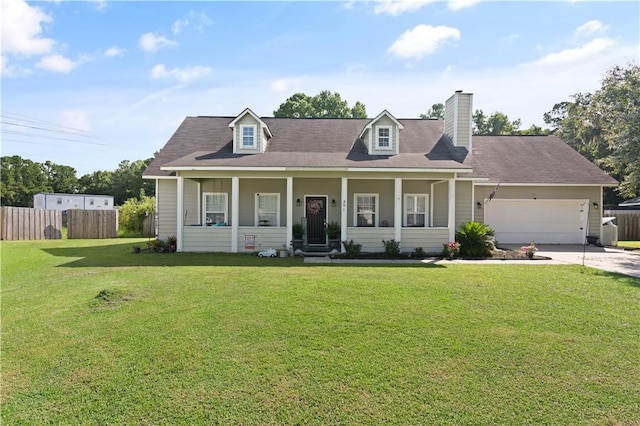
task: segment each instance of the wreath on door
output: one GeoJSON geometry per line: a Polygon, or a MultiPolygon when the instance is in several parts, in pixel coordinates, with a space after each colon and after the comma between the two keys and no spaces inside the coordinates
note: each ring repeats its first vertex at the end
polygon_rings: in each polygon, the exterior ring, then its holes
{"type": "Polygon", "coordinates": [[[317,215],[320,213],[322,205],[321,201],[317,200],[312,200],[307,203],[307,213],[311,215],[317,215]]]}

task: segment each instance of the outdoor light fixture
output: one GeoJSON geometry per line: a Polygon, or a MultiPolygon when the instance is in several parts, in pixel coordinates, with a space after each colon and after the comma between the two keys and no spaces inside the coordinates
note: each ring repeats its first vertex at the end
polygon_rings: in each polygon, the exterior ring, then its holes
{"type": "Polygon", "coordinates": [[[298,198],[296,201],[296,205],[299,206],[301,205],[301,200],[298,198]]]}
{"type": "Polygon", "coordinates": [[[598,204],[597,202],[593,202],[593,205],[594,209],[598,209],[598,204]]]}
{"type": "Polygon", "coordinates": [[[336,205],[336,200],[334,199],[332,199],[331,204],[332,207],[335,207],[336,205]]]}
{"type": "Polygon", "coordinates": [[[478,200],[476,204],[478,209],[480,209],[482,207],[482,203],[479,201],[478,200]]]}

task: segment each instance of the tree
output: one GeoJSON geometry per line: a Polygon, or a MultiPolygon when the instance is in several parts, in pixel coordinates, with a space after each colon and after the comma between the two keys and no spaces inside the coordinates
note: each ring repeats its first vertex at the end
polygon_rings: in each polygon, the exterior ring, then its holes
{"type": "Polygon", "coordinates": [[[367,118],[365,105],[357,101],[353,108],[349,108],[347,101],[342,99],[340,94],[325,90],[312,97],[303,93],[297,93],[293,95],[280,105],[278,109],[273,112],[274,117],[303,118],[367,118]]]}
{"type": "Polygon", "coordinates": [[[0,194],[1,204],[5,206],[28,207],[33,207],[33,197],[36,193],[43,192],[51,192],[52,188],[47,179],[40,164],[16,155],[11,157],[5,156],[0,158],[0,182],[1,180],[0,194]]]}
{"type": "Polygon", "coordinates": [[[155,191],[155,185],[153,181],[146,180],[142,178],[142,174],[152,160],[152,158],[145,160],[138,160],[131,163],[127,160],[121,161],[117,170],[113,172],[112,179],[112,188],[111,193],[114,197],[114,202],[117,206],[123,204],[127,199],[147,195],[154,195],[155,191]]]}
{"type": "MultiPolygon", "coordinates": [[[[603,79],[601,88],[592,93],[578,93],[572,96],[573,102],[566,101],[555,104],[552,110],[544,114],[545,123],[551,126],[555,134],[579,152],[602,168],[621,183],[617,190],[618,194],[626,199],[640,195],[640,96],[640,66],[630,64],[626,67],[615,66],[607,71],[603,79]]],[[[614,203],[619,201],[611,190],[605,188],[605,203],[614,203]]]]}
{"type": "Polygon", "coordinates": [[[104,195],[110,195],[113,187],[113,172],[109,171],[96,171],[91,174],[83,175],[79,180],[79,192],[87,194],[104,195]]]}
{"type": "Polygon", "coordinates": [[[41,166],[48,182],[51,187],[51,192],[62,193],[76,193],[78,190],[78,180],[76,176],[76,171],[73,167],[62,165],[58,165],[48,160],[41,166]]]}
{"type": "Polygon", "coordinates": [[[510,135],[519,134],[518,130],[521,124],[521,120],[517,119],[511,122],[506,114],[499,112],[495,112],[491,115],[487,117],[481,109],[477,109],[472,116],[474,134],[479,135],[510,135]]]}
{"type": "Polygon", "coordinates": [[[441,103],[436,103],[438,104],[433,104],[426,114],[420,114],[420,118],[423,119],[444,119],[445,107],[445,105],[441,103]]]}

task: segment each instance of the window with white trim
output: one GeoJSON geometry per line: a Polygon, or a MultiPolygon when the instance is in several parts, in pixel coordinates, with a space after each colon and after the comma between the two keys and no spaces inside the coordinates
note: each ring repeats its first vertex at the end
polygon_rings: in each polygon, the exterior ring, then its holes
{"type": "Polygon", "coordinates": [[[62,205],[62,198],[60,197],[57,198],[57,203],[58,205],[62,205]]]}
{"type": "Polygon", "coordinates": [[[256,148],[256,141],[257,125],[240,125],[240,131],[242,139],[241,146],[243,148],[256,148]]]}
{"type": "Polygon", "coordinates": [[[105,199],[104,201],[104,205],[107,206],[109,205],[109,200],[105,199]]]}
{"type": "Polygon", "coordinates": [[[428,195],[424,194],[405,194],[405,204],[404,227],[426,227],[428,223],[427,218],[428,195]]]}
{"type": "Polygon", "coordinates": [[[94,206],[94,199],[89,199],[89,204],[90,206],[94,206]]]}
{"type": "Polygon", "coordinates": [[[376,149],[391,149],[391,126],[376,126],[376,149]]]}
{"type": "Polygon", "coordinates": [[[228,223],[227,217],[228,217],[228,193],[203,193],[203,216],[205,224],[211,226],[215,225],[224,226],[228,223]]]}
{"type": "Polygon", "coordinates": [[[258,193],[256,196],[256,211],[255,216],[256,226],[280,226],[280,193],[258,193]]]}
{"type": "Polygon", "coordinates": [[[355,207],[354,218],[354,223],[359,227],[378,227],[378,203],[379,199],[378,194],[354,194],[354,203],[355,207]]]}

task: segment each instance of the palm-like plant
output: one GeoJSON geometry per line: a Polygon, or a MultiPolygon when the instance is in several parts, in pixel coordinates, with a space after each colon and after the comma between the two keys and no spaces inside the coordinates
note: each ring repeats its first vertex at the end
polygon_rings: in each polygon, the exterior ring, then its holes
{"type": "Polygon", "coordinates": [[[456,239],[460,244],[460,254],[464,256],[488,256],[495,247],[493,241],[493,236],[495,235],[495,231],[488,226],[478,222],[466,222],[461,225],[459,230],[456,234],[456,239]]]}

